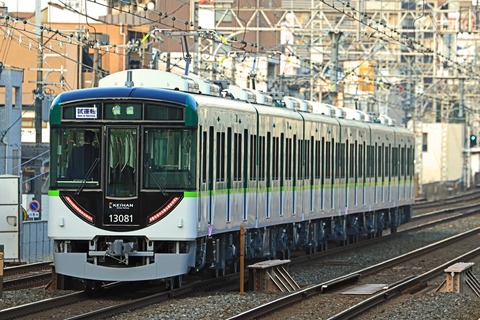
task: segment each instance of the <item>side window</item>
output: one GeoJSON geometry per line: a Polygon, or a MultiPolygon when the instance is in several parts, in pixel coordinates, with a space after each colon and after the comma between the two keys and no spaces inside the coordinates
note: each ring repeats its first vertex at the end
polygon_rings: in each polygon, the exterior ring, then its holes
{"type": "Polygon", "coordinates": [[[242,176],[241,174],[242,172],[242,153],[243,155],[242,148],[242,134],[238,133],[234,133],[234,149],[233,164],[234,168],[233,169],[233,177],[234,181],[240,181],[242,176]]]}
{"type": "Polygon", "coordinates": [[[326,162],[325,165],[325,178],[330,179],[332,175],[331,171],[332,155],[331,148],[331,144],[333,143],[333,139],[332,139],[332,143],[329,141],[326,141],[325,146],[325,156],[324,158],[326,162]]]}
{"type": "Polygon", "coordinates": [[[393,147],[392,150],[392,169],[391,173],[392,177],[398,177],[398,149],[397,147],[393,147]]]}
{"type": "Polygon", "coordinates": [[[350,145],[349,156],[349,176],[350,178],[354,178],[355,176],[355,171],[356,157],[357,155],[355,151],[356,151],[356,141],[355,144],[351,143],[350,145]]]}
{"type": "Polygon", "coordinates": [[[322,145],[320,141],[315,141],[315,163],[314,165],[315,179],[319,179],[321,176],[322,169],[321,165],[322,161],[321,161],[323,158],[322,145]]]}
{"type": "Polygon", "coordinates": [[[282,186],[285,178],[286,157],[285,146],[286,143],[285,138],[283,133],[281,134],[280,143],[280,156],[279,154],[280,160],[280,178],[281,184],[282,186]]]}
{"type": "Polygon", "coordinates": [[[227,187],[229,190],[232,186],[232,142],[233,144],[232,137],[232,128],[228,128],[227,131],[227,151],[226,168],[227,172],[226,176],[227,182],[227,187]]]}
{"type": "Polygon", "coordinates": [[[385,166],[384,170],[385,175],[387,178],[390,177],[391,159],[390,154],[390,150],[391,150],[390,146],[386,146],[384,150],[385,154],[384,156],[385,160],[385,166]]]}
{"type": "MultiPolygon", "coordinates": [[[[243,163],[243,173],[244,189],[248,187],[247,181],[248,182],[249,156],[249,151],[248,153],[249,147],[249,134],[247,128],[246,130],[245,128],[243,137],[244,139],[244,152],[242,153],[244,158],[243,163]]],[[[250,170],[252,170],[252,164],[250,164],[250,170]]]]}
{"type": "Polygon", "coordinates": [[[271,133],[269,132],[267,133],[266,144],[266,173],[267,187],[270,187],[271,178],[272,176],[271,177],[272,164],[271,166],[272,160],[272,142],[271,133]]]}
{"type": "Polygon", "coordinates": [[[292,176],[292,160],[291,162],[292,154],[292,139],[290,138],[286,138],[286,151],[284,157],[285,155],[285,179],[287,180],[291,180],[292,176]]]}
{"type": "MultiPolygon", "coordinates": [[[[208,148],[207,139],[207,133],[208,132],[204,131],[201,134],[201,139],[200,144],[202,151],[202,160],[201,175],[201,179],[203,183],[205,183],[207,179],[206,174],[207,176],[207,146],[208,148]]],[[[200,130],[202,129],[201,127],[200,130]]]]}
{"type": "Polygon", "coordinates": [[[265,136],[260,136],[259,139],[259,180],[264,181],[265,179],[265,136]]]}
{"type": "Polygon", "coordinates": [[[296,168],[297,164],[297,153],[300,153],[300,150],[297,149],[297,137],[298,136],[294,135],[292,143],[293,149],[291,160],[293,157],[293,161],[291,169],[292,171],[294,181],[295,180],[297,179],[297,172],[296,168]]]}
{"type": "Polygon", "coordinates": [[[298,161],[297,170],[298,168],[297,172],[298,180],[302,180],[303,178],[302,163],[304,155],[304,141],[300,139],[298,141],[298,152],[293,154],[297,154],[297,163],[298,161]]]}
{"type": "Polygon", "coordinates": [[[257,142],[256,135],[250,135],[250,149],[249,153],[250,157],[250,180],[256,180],[257,178],[257,157],[256,159],[257,151],[257,142]]]}
{"type": "Polygon", "coordinates": [[[214,164],[214,153],[215,155],[214,148],[214,127],[210,125],[208,135],[208,150],[209,154],[208,159],[208,189],[213,191],[214,172],[213,168],[214,164]]]}
{"type": "Polygon", "coordinates": [[[272,142],[273,146],[272,155],[273,159],[272,164],[273,165],[272,170],[272,180],[279,180],[279,173],[280,169],[279,168],[280,164],[280,160],[279,147],[280,149],[279,141],[279,137],[273,137],[273,141],[272,142]]]}
{"type": "Polygon", "coordinates": [[[364,161],[364,149],[365,143],[358,145],[358,149],[357,174],[358,178],[362,178],[363,177],[364,161]]]}
{"type": "Polygon", "coordinates": [[[226,161],[225,154],[225,132],[217,132],[216,135],[216,180],[217,182],[221,182],[225,180],[225,159],[226,161]]]}
{"type": "Polygon", "coordinates": [[[371,146],[370,147],[370,177],[375,177],[376,171],[375,161],[376,153],[376,144],[371,146]]]}
{"type": "Polygon", "coordinates": [[[383,143],[382,146],[378,146],[377,149],[378,150],[377,155],[377,175],[380,179],[383,175],[383,165],[384,167],[383,158],[383,143]]]}

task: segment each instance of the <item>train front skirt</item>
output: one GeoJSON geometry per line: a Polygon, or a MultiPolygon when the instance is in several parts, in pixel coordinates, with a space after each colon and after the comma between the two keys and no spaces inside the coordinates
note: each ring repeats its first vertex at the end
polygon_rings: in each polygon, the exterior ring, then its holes
{"type": "Polygon", "coordinates": [[[154,255],[155,263],[140,266],[128,267],[117,267],[97,265],[87,262],[87,253],[54,253],[56,272],[60,274],[84,279],[106,281],[137,281],[159,279],[163,279],[179,275],[188,273],[190,262],[193,258],[193,253],[186,253],[166,254],[162,253],[154,255]]]}

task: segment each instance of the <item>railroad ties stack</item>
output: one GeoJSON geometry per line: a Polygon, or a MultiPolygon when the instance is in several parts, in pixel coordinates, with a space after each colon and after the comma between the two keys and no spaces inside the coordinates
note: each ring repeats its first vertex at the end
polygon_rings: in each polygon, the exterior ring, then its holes
{"type": "Polygon", "coordinates": [[[249,289],[258,292],[292,292],[298,290],[300,287],[289,274],[286,268],[290,262],[290,260],[267,260],[248,266],[249,272],[249,289]]]}
{"type": "Polygon", "coordinates": [[[473,263],[467,263],[461,262],[453,265],[444,270],[446,275],[446,280],[437,288],[436,292],[451,292],[464,293],[480,297],[480,282],[475,276],[472,271],[473,263]]]}

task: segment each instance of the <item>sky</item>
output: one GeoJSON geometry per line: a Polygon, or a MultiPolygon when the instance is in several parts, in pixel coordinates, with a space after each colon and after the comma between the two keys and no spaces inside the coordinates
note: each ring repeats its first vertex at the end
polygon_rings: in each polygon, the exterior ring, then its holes
{"type": "MultiPolygon", "coordinates": [[[[10,12],[33,12],[36,5],[37,0],[0,0],[0,4],[4,3],[3,4],[7,6],[10,12]]],[[[46,7],[48,2],[53,2],[51,3],[59,2],[55,0],[40,0],[42,9],[45,5],[46,7]]]]}

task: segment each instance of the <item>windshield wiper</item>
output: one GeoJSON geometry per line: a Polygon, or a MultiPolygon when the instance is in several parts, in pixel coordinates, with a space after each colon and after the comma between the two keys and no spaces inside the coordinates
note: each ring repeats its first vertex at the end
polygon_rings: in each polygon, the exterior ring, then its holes
{"type": "Polygon", "coordinates": [[[81,184],[77,190],[76,189],[75,195],[78,195],[83,189],[87,181],[87,180],[93,172],[100,160],[100,158],[96,158],[92,164],[89,168],[83,179],[81,184]]]}
{"type": "Polygon", "coordinates": [[[167,195],[167,193],[163,187],[160,184],[151,170],[149,166],[145,163],[144,166],[149,174],[152,178],[155,183],[160,191],[161,191],[163,195],[167,195]]]}

